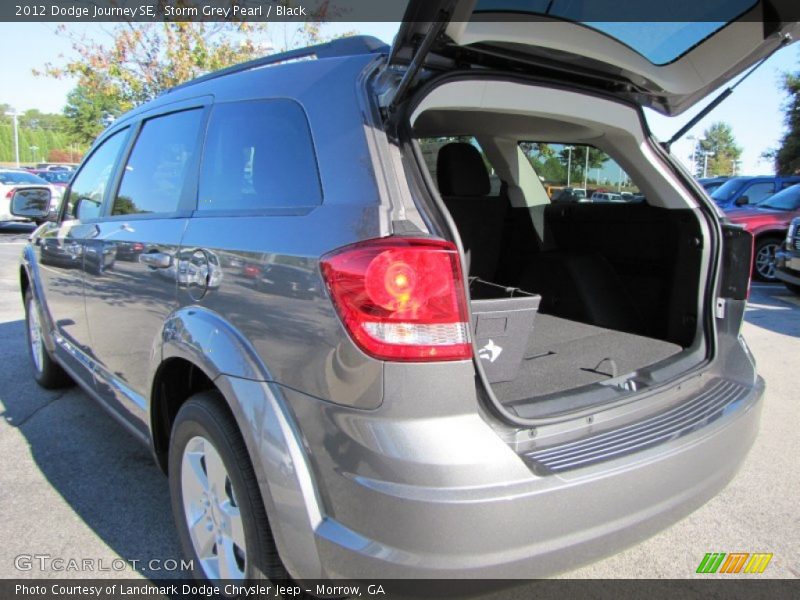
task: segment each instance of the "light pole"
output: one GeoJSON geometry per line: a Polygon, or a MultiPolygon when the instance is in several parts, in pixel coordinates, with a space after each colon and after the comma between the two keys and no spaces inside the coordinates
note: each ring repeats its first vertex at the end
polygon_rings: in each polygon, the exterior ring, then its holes
{"type": "Polygon", "coordinates": [[[588,179],[589,157],[589,146],[585,146],[585,158],[584,179],[584,183],[583,187],[584,189],[584,193],[586,192],[588,184],[588,179]]]}
{"type": "Polygon", "coordinates": [[[714,156],[714,152],[708,151],[703,151],[704,160],[703,167],[703,178],[707,178],[707,169],[708,157],[710,156],[714,156]]]}
{"type": "Polygon", "coordinates": [[[731,171],[731,175],[734,176],[737,174],[737,170],[738,166],[741,161],[742,160],[736,159],[732,159],[731,162],[732,167],[731,171]]]}
{"type": "Polygon", "coordinates": [[[687,136],[687,140],[690,140],[692,144],[691,163],[691,173],[693,177],[696,176],[696,157],[697,141],[694,135],[687,136]]]}
{"type": "Polygon", "coordinates": [[[20,167],[19,150],[18,120],[18,113],[15,108],[13,111],[7,111],[4,115],[13,117],[14,140],[15,154],[15,158],[16,166],[20,167]]]}
{"type": "Polygon", "coordinates": [[[566,148],[568,152],[568,159],[567,180],[567,187],[570,187],[570,183],[571,179],[570,180],[571,162],[571,158],[572,150],[575,148],[572,146],[567,146],[566,148]]]}

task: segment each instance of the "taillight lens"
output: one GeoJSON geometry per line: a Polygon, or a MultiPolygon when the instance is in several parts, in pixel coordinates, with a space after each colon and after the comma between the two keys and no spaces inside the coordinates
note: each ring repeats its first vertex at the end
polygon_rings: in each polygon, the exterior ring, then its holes
{"type": "Polygon", "coordinates": [[[5,197],[10,200],[13,196],[16,189],[16,188],[11,187],[7,192],[5,197]]]}
{"type": "Polygon", "coordinates": [[[450,241],[390,237],[358,243],[338,250],[323,257],[321,261],[322,273],[337,311],[350,335],[362,350],[376,358],[395,361],[435,361],[469,359],[472,355],[463,281],[457,249],[450,241]]]}

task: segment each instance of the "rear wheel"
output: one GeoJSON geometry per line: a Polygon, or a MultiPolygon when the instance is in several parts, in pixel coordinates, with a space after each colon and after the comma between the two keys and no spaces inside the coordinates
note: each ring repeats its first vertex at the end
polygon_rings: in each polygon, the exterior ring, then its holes
{"type": "Polygon", "coordinates": [[[25,293],[24,298],[26,325],[26,334],[28,350],[34,370],[34,378],[39,385],[46,389],[56,389],[66,387],[73,384],[72,380],[59,364],[53,360],[44,343],[44,332],[38,303],[29,288],[25,293]]]}
{"type": "Polygon", "coordinates": [[[779,249],[782,239],[770,237],[766,237],[756,241],[754,253],[753,277],[758,280],[768,282],[773,282],[777,281],[775,274],[775,253],[779,249]]]}
{"type": "Polygon", "coordinates": [[[288,576],[279,559],[260,494],[255,474],[242,437],[219,391],[197,393],[182,405],[173,425],[169,453],[169,477],[172,507],[180,541],[185,554],[193,563],[193,575],[198,578],[212,580],[221,579],[231,580],[254,579],[285,580],[288,576]]]}

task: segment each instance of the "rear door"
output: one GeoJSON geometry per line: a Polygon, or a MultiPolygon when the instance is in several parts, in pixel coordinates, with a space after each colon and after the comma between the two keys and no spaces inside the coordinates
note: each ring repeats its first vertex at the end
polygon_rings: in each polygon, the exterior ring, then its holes
{"type": "MultiPolygon", "coordinates": [[[[585,86],[592,86],[669,115],[678,114],[797,36],[796,3],[755,0],[728,0],[724,2],[645,2],[633,0],[410,0],[390,57],[391,64],[408,64],[421,49],[452,59],[455,66],[473,65],[564,79],[585,86]],[[430,31],[434,38],[422,43],[430,31]]],[[[442,69],[444,61],[430,62],[442,69]]]]}
{"type": "Polygon", "coordinates": [[[140,121],[134,133],[135,139],[127,154],[114,187],[103,209],[102,217],[95,222],[96,234],[85,243],[85,287],[86,309],[96,363],[96,384],[99,393],[115,408],[132,417],[134,425],[144,427],[151,375],[160,358],[157,348],[164,322],[177,305],[177,253],[196,194],[196,179],[207,101],[200,100],[176,107],[171,105],[169,112],[150,113],[140,121]]]}

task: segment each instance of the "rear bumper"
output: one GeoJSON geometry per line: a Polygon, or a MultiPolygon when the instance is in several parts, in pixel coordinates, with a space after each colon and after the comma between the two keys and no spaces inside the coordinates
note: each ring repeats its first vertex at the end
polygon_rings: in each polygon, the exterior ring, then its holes
{"type": "MultiPolygon", "coordinates": [[[[511,473],[499,454],[485,462],[496,462],[497,478],[505,481],[486,484],[487,474],[475,459],[469,468],[457,457],[453,457],[451,486],[438,477],[428,483],[400,483],[401,473],[390,483],[386,471],[363,447],[346,450],[364,459],[328,471],[318,458],[325,449],[314,447],[314,433],[308,439],[313,454],[317,454],[317,484],[324,508],[313,534],[323,578],[534,578],[552,575],[607,556],[648,537],[694,511],[724,487],[736,473],[757,435],[764,385],[760,378],[708,425],[676,439],[621,458],[558,474],[536,475],[526,466],[511,473]],[[470,468],[474,470],[476,485],[463,485],[470,468]]],[[[460,425],[469,429],[475,425],[463,421],[460,425]]],[[[283,557],[288,566],[294,562],[290,557],[283,557]]],[[[476,440],[475,447],[481,447],[485,440],[476,440]]],[[[520,457],[508,450],[521,466],[520,457]]],[[[452,432],[441,430],[443,438],[452,432]]]]}

